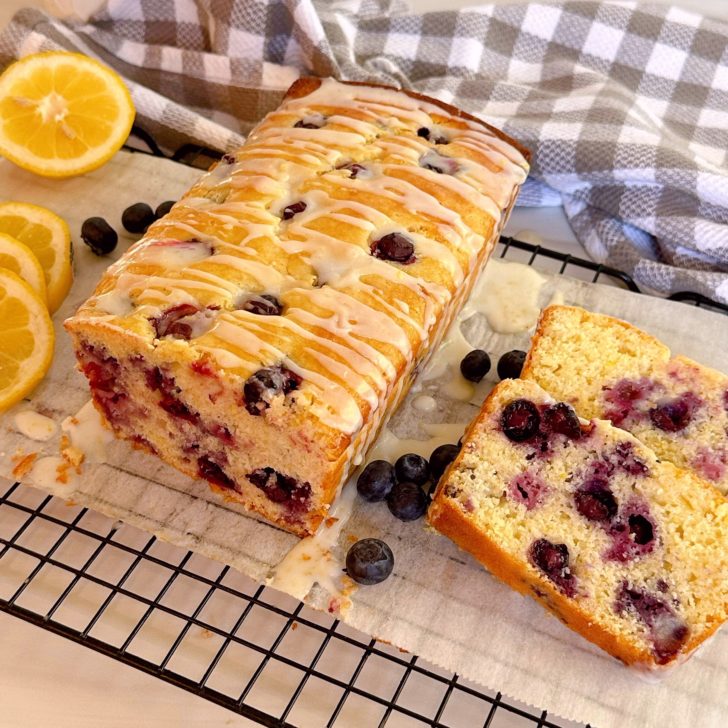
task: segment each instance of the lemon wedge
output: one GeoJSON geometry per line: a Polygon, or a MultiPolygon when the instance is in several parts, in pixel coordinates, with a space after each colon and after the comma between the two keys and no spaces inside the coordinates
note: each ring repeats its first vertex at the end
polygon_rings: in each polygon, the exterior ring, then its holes
{"type": "Polygon", "coordinates": [[[27,283],[14,273],[6,269],[0,269],[0,411],[7,409],[33,390],[48,371],[52,359],[54,343],[54,329],[44,302],[27,283]]]}
{"type": "Polygon", "coordinates": [[[27,282],[42,301],[47,302],[47,297],[45,277],[42,267],[33,253],[28,247],[16,239],[4,233],[0,233],[0,267],[10,270],[27,282]]]}
{"type": "Polygon", "coordinates": [[[66,177],[80,174],[98,168],[117,152],[127,138],[135,116],[134,107],[128,89],[119,75],[99,62],[81,54],[62,51],[50,51],[27,56],[8,67],[0,78],[0,153],[20,167],[47,177],[66,177]]]}
{"type": "Polygon", "coordinates": [[[44,272],[47,290],[48,309],[52,313],[58,309],[67,294],[73,280],[72,269],[70,232],[64,220],[45,208],[32,204],[20,202],[0,202],[0,232],[15,238],[29,248],[38,260],[44,272]]]}

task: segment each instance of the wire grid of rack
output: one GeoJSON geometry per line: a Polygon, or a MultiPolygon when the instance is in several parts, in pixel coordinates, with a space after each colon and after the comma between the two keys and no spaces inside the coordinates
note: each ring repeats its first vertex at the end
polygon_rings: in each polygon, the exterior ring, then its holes
{"type": "MultiPolygon", "coordinates": [[[[267,726],[430,726],[434,728],[527,728],[571,728],[577,724],[555,718],[439,669],[350,628],[331,615],[318,612],[277,591],[258,584],[223,565],[161,541],[127,525],[15,482],[0,488],[0,610],[83,645],[267,726]]],[[[606,281],[638,293],[639,289],[629,275],[611,268],[509,238],[502,238],[497,255],[594,282],[606,281]]],[[[190,146],[175,153],[174,160],[190,163],[216,157],[214,152],[190,146]]],[[[728,314],[728,307],[688,292],[674,298],[728,314]]],[[[148,138],[150,153],[164,156],[153,140],[148,138]]]]}

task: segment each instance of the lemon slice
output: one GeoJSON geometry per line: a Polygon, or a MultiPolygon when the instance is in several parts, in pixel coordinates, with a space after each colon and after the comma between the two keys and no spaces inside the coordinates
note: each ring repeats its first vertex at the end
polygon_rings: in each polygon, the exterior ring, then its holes
{"type": "Polygon", "coordinates": [[[11,270],[28,283],[41,300],[47,301],[45,277],[43,270],[33,252],[25,245],[7,234],[0,233],[0,267],[11,270]]]}
{"type": "Polygon", "coordinates": [[[54,344],[54,332],[52,323],[45,304],[26,282],[10,270],[0,269],[0,412],[16,403],[31,391],[45,375],[51,363],[54,344]]]}
{"type": "Polygon", "coordinates": [[[72,282],[71,247],[70,232],[64,220],[45,208],[27,203],[19,202],[0,203],[0,232],[11,236],[30,248],[42,267],[45,274],[47,291],[48,309],[52,313],[58,309],[67,294],[72,282]]]}
{"type": "Polygon", "coordinates": [[[51,51],[27,56],[8,67],[0,78],[0,153],[24,169],[49,177],[64,177],[76,175],[95,169],[110,159],[120,148],[128,136],[135,114],[130,94],[121,77],[106,66],[82,54],[59,51],[51,51]]]}

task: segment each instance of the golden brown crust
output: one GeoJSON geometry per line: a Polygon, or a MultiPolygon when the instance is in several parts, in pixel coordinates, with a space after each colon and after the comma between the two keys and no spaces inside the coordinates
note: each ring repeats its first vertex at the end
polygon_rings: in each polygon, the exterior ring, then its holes
{"type": "MultiPolygon", "coordinates": [[[[529,163],[531,159],[531,151],[521,143],[478,117],[473,115],[447,103],[426,95],[406,89],[400,89],[387,85],[368,82],[340,81],[338,82],[354,86],[363,86],[397,91],[410,97],[436,106],[453,116],[477,123],[487,129],[496,136],[516,148],[525,158],[529,163]]],[[[285,98],[301,98],[313,92],[320,86],[322,79],[315,77],[301,77],[294,82],[286,93],[285,98]]]]}

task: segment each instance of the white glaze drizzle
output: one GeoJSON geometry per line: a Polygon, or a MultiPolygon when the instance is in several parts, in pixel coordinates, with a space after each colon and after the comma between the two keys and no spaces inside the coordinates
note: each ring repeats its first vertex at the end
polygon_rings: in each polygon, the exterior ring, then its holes
{"type": "MultiPolygon", "coordinates": [[[[374,87],[351,87],[327,80],[305,98],[289,99],[257,127],[232,163],[219,163],[177,204],[168,228],[212,245],[215,252],[210,258],[201,244],[157,245],[154,238],[145,239],[109,270],[116,278],[114,289],[91,300],[87,310],[112,322],[128,314],[152,316],[164,305],[213,299],[224,309],[235,308],[250,295],[265,293],[284,298],[290,291],[292,304],[280,317],[260,317],[240,311],[221,311],[209,331],[191,342],[198,352],[206,352],[244,377],[261,367],[281,363],[304,378],[302,385],[313,393],[311,411],[326,425],[352,435],[363,428],[362,407],[376,409],[400,390],[425,343],[439,335],[451,309],[460,303],[462,286],[485,242],[481,234],[467,225],[463,216],[444,204],[442,194],[459,196],[498,226],[514,187],[524,181],[528,167],[520,153],[477,122],[453,117],[437,105],[374,87]],[[402,232],[414,242],[416,261],[430,266],[402,266],[375,258],[369,251],[370,242],[390,232],[402,232]],[[437,145],[437,152],[458,161],[453,176],[419,167],[419,160],[436,146],[413,133],[422,125],[446,133],[453,147],[437,145]],[[289,268],[286,274],[265,263],[252,245],[277,246],[291,261],[298,257],[312,268],[319,287],[313,288],[289,268]],[[365,193],[393,203],[404,213],[420,215],[426,226],[416,231],[403,229],[387,215],[362,200],[365,193]],[[350,243],[315,227],[319,221],[337,222],[361,232],[362,239],[350,243]],[[286,340],[292,337],[307,347],[310,367],[288,354],[286,340]],[[297,201],[306,201],[307,209],[287,221],[280,221],[280,210],[297,201]],[[400,378],[380,344],[396,349],[406,363],[400,378]],[[487,159],[498,175],[456,153],[467,148],[487,159]],[[356,177],[334,168],[355,158],[368,169],[356,177]],[[237,271],[257,284],[254,290],[225,277],[224,268],[237,271]],[[156,266],[156,275],[141,275],[129,268],[139,264],[156,266]],[[292,126],[292,118],[323,124],[318,130],[292,126]],[[396,293],[400,285],[421,304],[415,307],[396,293]],[[295,291],[301,292],[311,308],[296,303],[295,291]],[[432,117],[451,119],[452,127],[441,121],[435,126],[432,117]],[[313,333],[312,327],[330,332],[330,338],[313,333]],[[386,314],[365,303],[373,299],[386,314]],[[236,199],[227,201],[227,190],[235,190],[236,199]],[[382,289],[375,278],[385,280],[390,287],[382,289]],[[326,185],[333,184],[338,192],[333,196],[326,185]],[[419,183],[433,186],[427,193],[419,183]]],[[[371,432],[366,425],[358,437],[357,451],[371,432]]]]}

